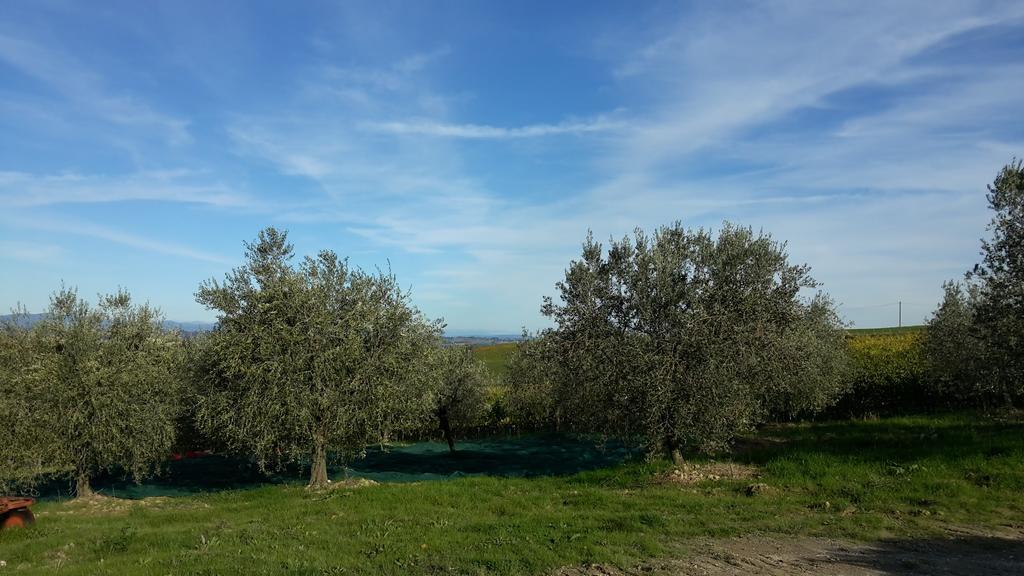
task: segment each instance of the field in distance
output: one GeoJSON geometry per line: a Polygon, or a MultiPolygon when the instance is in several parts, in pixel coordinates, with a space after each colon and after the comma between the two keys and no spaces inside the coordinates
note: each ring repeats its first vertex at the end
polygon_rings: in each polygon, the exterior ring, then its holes
{"type": "Polygon", "coordinates": [[[496,378],[503,379],[507,373],[508,369],[508,361],[516,346],[516,342],[510,342],[479,346],[473,346],[473,355],[479,360],[483,361],[487,367],[496,378]]]}
{"type": "MultiPolygon", "coordinates": [[[[504,378],[508,370],[508,361],[516,346],[516,342],[503,342],[499,343],[477,346],[473,346],[473,352],[476,358],[484,362],[493,375],[498,378],[504,378]]],[[[865,336],[872,336],[902,333],[913,333],[922,332],[926,327],[922,325],[911,326],[878,328],[850,329],[848,331],[852,337],[865,336]]]]}

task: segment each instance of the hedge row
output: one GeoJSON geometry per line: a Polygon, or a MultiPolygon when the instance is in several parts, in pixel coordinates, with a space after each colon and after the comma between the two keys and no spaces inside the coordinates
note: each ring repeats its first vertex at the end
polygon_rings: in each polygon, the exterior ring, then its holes
{"type": "Polygon", "coordinates": [[[931,383],[928,374],[928,366],[923,346],[926,330],[910,331],[885,333],[851,334],[847,339],[850,363],[847,389],[834,406],[828,411],[827,416],[840,417],[875,415],[886,415],[934,410],[942,407],[946,402],[931,383]]]}

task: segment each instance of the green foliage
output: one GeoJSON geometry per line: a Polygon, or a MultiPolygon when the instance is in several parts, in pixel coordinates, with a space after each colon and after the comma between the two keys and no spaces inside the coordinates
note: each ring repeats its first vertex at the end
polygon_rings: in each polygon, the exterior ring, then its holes
{"type": "Polygon", "coordinates": [[[988,227],[991,237],[981,242],[983,259],[967,276],[966,283],[947,283],[944,287],[944,299],[929,322],[926,352],[936,384],[944,394],[955,396],[961,402],[1011,405],[1024,399],[1024,163],[1015,160],[1002,169],[988,189],[987,199],[994,214],[988,227]]]}
{"type": "Polygon", "coordinates": [[[944,284],[944,298],[928,323],[923,344],[923,354],[927,362],[928,374],[937,394],[951,404],[966,405],[987,404],[994,399],[994,391],[990,385],[989,365],[985,360],[989,355],[985,341],[976,325],[976,317],[981,295],[976,284],[949,283],[944,284]]]}
{"type": "Polygon", "coordinates": [[[977,283],[978,296],[975,304],[974,319],[978,335],[985,343],[986,381],[981,385],[1007,403],[1024,398],[1024,163],[1018,160],[1004,167],[988,190],[987,199],[994,214],[988,228],[991,238],[982,242],[983,261],[976,266],[969,277],[977,283]]]}
{"type": "Polygon", "coordinates": [[[531,406],[532,413],[542,414],[571,429],[612,435],[639,441],[652,450],[675,451],[684,448],[715,450],[727,447],[735,435],[774,415],[818,411],[840,392],[843,357],[841,325],[830,301],[820,294],[808,301],[800,298],[800,291],[817,287],[806,265],[789,265],[784,245],[751,230],[726,224],[716,238],[704,230],[689,231],[677,223],[650,236],[638,229],[633,237],[612,242],[607,252],[589,236],[580,260],[572,262],[563,281],[558,283],[560,303],[548,298],[542,310],[557,326],[521,349],[514,368],[526,371],[510,378],[511,393],[526,392],[530,405],[546,399],[549,407],[531,406]]]}
{"type": "Polygon", "coordinates": [[[558,396],[566,391],[565,387],[557,385],[561,365],[556,360],[557,350],[554,335],[549,331],[532,337],[524,332],[522,339],[515,344],[512,352],[507,358],[506,393],[503,399],[512,422],[521,429],[534,430],[551,426],[556,430],[561,428],[563,399],[558,396]]]}
{"type": "Polygon", "coordinates": [[[30,417],[32,413],[31,397],[28,393],[27,384],[35,354],[32,332],[27,327],[27,315],[23,309],[19,309],[0,323],[0,424],[0,494],[7,494],[30,485],[38,474],[44,469],[40,451],[36,448],[37,437],[45,431],[31,425],[30,417]]]}
{"type": "Polygon", "coordinates": [[[198,375],[196,414],[201,430],[235,452],[252,455],[263,468],[304,460],[312,460],[310,486],[325,485],[327,452],[346,458],[359,456],[367,444],[383,442],[391,435],[421,425],[433,407],[429,354],[439,343],[440,323],[428,323],[410,303],[392,274],[370,274],[352,267],[329,250],[305,259],[299,267],[292,266],[293,250],[284,233],[267,227],[255,243],[246,245],[247,263],[228,274],[223,283],[212,280],[202,284],[196,300],[219,313],[219,323],[203,352],[209,355],[200,362],[210,369],[198,375]]]}
{"type": "Polygon", "coordinates": [[[926,364],[922,349],[923,334],[921,330],[908,331],[853,333],[847,339],[849,357],[848,386],[843,395],[827,413],[838,416],[891,415],[926,411],[937,407],[938,398],[929,384],[926,364]]]}
{"type": "Polygon", "coordinates": [[[472,350],[463,346],[439,347],[435,352],[435,376],[436,380],[435,409],[439,427],[449,445],[450,450],[454,451],[454,432],[461,431],[482,424],[486,412],[487,392],[491,382],[491,377],[486,366],[474,357],[472,350]]]}
{"type": "Polygon", "coordinates": [[[160,313],[147,305],[134,305],[126,291],[102,297],[97,308],[80,299],[75,290],[63,288],[52,297],[48,314],[31,330],[8,332],[7,337],[18,342],[13,360],[16,389],[4,395],[13,398],[21,413],[16,420],[21,431],[14,440],[14,451],[29,455],[29,470],[73,470],[79,496],[91,493],[89,479],[100,473],[122,470],[139,481],[165,460],[173,445],[180,398],[178,394],[180,353],[179,335],[162,330],[160,313]]]}

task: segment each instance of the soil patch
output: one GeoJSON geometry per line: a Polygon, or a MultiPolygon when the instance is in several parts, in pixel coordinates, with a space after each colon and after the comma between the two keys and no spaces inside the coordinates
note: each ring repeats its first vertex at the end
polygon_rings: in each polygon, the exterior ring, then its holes
{"type": "Polygon", "coordinates": [[[705,463],[687,463],[659,476],[658,481],[664,483],[684,485],[689,486],[704,481],[733,480],[749,479],[757,477],[759,471],[752,466],[730,462],[709,462],[705,463]]]}
{"type": "Polygon", "coordinates": [[[207,507],[207,504],[192,502],[184,502],[167,497],[152,497],[137,499],[116,498],[99,494],[94,494],[87,497],[76,498],[65,503],[59,509],[48,511],[38,512],[35,516],[44,516],[48,514],[59,515],[81,514],[88,515],[113,515],[126,513],[132,509],[145,508],[158,509],[207,507]]]}
{"type": "Polygon", "coordinates": [[[559,576],[625,576],[630,575],[729,576],[751,575],[760,576],[957,576],[1007,576],[1024,574],[1024,531],[1013,529],[995,531],[966,528],[952,528],[947,537],[906,540],[892,540],[869,544],[821,538],[752,536],[721,540],[708,540],[697,545],[690,557],[646,563],[625,569],[595,565],[562,568],[555,573],[559,576]]]}

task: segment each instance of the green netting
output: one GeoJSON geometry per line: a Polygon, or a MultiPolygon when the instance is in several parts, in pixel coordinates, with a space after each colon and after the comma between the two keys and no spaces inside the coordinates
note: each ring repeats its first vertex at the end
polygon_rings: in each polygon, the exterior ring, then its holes
{"type": "MultiPolygon", "coordinates": [[[[593,440],[551,435],[526,436],[468,440],[457,443],[454,455],[449,453],[447,444],[427,441],[369,448],[365,458],[350,463],[347,468],[333,466],[328,470],[332,479],[348,477],[365,478],[380,482],[409,482],[450,479],[478,475],[521,477],[563,475],[615,465],[632,455],[623,445],[616,443],[596,444],[593,440]]],[[[159,476],[137,485],[128,480],[112,476],[96,479],[93,483],[95,489],[105,495],[133,499],[157,496],[173,497],[213,491],[247,488],[267,484],[305,484],[306,472],[299,467],[270,476],[262,474],[250,463],[241,459],[212,455],[204,457],[168,462],[159,476]]],[[[38,496],[45,499],[68,498],[71,494],[71,484],[65,479],[55,479],[39,488],[38,496]]]]}
{"type": "Polygon", "coordinates": [[[630,454],[621,444],[609,444],[598,446],[585,440],[560,436],[522,436],[524,437],[475,440],[456,443],[456,453],[450,454],[447,445],[439,442],[423,442],[370,450],[365,458],[350,464],[350,474],[382,482],[406,482],[450,478],[471,475],[518,476],[566,475],[613,465],[623,461],[630,454]]]}

